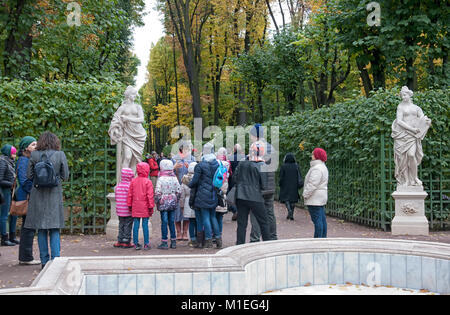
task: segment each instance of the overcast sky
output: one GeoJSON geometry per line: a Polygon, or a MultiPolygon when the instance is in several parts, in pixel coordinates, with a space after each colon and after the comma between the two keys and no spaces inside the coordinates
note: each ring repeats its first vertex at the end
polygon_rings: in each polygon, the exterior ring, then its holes
{"type": "Polygon", "coordinates": [[[144,18],[145,27],[136,28],[134,32],[134,48],[133,50],[137,57],[140,59],[141,63],[138,69],[138,74],[136,78],[136,88],[140,89],[145,82],[147,73],[146,68],[149,58],[150,49],[152,44],[156,44],[159,39],[164,35],[163,27],[159,13],[155,10],[156,0],[145,0],[146,4],[145,11],[149,13],[144,18]]]}
{"type": "MultiPolygon", "coordinates": [[[[146,80],[147,72],[146,67],[149,59],[150,49],[152,44],[156,44],[159,39],[164,35],[163,27],[159,13],[155,10],[156,4],[156,0],[145,0],[146,5],[145,11],[149,13],[144,18],[145,27],[136,28],[134,32],[134,46],[133,51],[140,60],[141,61],[136,78],[136,88],[140,89],[146,80]]],[[[279,25],[281,21],[279,6],[273,6],[272,9],[279,25]]]]}

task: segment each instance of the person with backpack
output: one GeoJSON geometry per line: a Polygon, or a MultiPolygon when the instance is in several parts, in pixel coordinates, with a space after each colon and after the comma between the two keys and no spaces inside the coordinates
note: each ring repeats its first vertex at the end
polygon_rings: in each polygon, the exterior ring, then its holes
{"type": "Polygon", "coordinates": [[[17,150],[12,145],[6,144],[1,148],[0,163],[0,184],[1,192],[4,198],[4,202],[1,206],[0,219],[1,246],[14,246],[18,243],[15,240],[15,230],[17,218],[16,216],[10,216],[9,229],[9,238],[7,231],[7,223],[11,204],[12,192],[12,188],[15,181],[15,176],[14,162],[17,150]]]}
{"type": "MultiPolygon", "coordinates": [[[[27,176],[28,165],[32,153],[36,148],[37,142],[35,138],[27,135],[26,137],[22,138],[19,145],[19,157],[16,166],[17,177],[18,186],[15,193],[15,201],[21,201],[29,199],[29,197],[32,187],[33,182],[27,176]]],[[[42,263],[38,260],[34,260],[33,251],[33,245],[34,237],[36,233],[36,229],[28,229],[24,227],[27,215],[25,214],[22,218],[22,227],[20,233],[19,256],[18,254],[19,261],[19,265],[36,265],[42,263]]]]}
{"type": "Polygon", "coordinates": [[[27,177],[34,182],[30,193],[30,197],[25,228],[38,230],[38,243],[42,268],[44,268],[47,262],[54,259],[56,257],[60,257],[60,231],[65,225],[63,203],[63,198],[62,181],[66,181],[69,177],[69,170],[66,155],[61,149],[60,141],[56,135],[50,132],[46,131],[38,139],[35,151],[31,153],[29,164],[28,163],[27,177]],[[49,240],[50,242],[50,255],[49,252],[49,240]]]}
{"type": "Polygon", "coordinates": [[[198,241],[205,238],[205,248],[213,248],[212,238],[213,230],[217,240],[221,243],[221,234],[218,227],[217,219],[215,215],[215,210],[218,204],[218,198],[216,189],[213,182],[219,164],[214,153],[214,145],[211,143],[206,143],[203,148],[202,152],[203,156],[201,162],[197,164],[194,170],[194,175],[192,180],[188,185],[191,189],[195,188],[196,192],[194,200],[194,206],[196,209],[196,217],[198,222],[197,231],[197,246],[202,247],[202,242],[198,241]]]}
{"type": "Polygon", "coordinates": [[[160,213],[161,217],[161,243],[157,248],[165,250],[169,249],[168,240],[168,231],[167,227],[169,227],[171,241],[170,248],[176,249],[176,241],[175,218],[175,212],[178,207],[179,209],[179,201],[181,197],[181,187],[177,179],[173,170],[174,168],[173,164],[171,160],[166,159],[161,161],[160,166],[159,178],[158,179],[155,191],[155,202],[160,213]]]}

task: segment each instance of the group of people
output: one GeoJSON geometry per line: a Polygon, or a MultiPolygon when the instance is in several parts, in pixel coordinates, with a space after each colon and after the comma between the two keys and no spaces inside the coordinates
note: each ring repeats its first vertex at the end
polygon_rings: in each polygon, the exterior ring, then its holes
{"type": "MultiPolygon", "coordinates": [[[[137,164],[137,175],[135,179],[133,170],[126,168],[122,170],[121,181],[116,188],[116,204],[119,221],[119,230],[118,241],[113,246],[123,248],[150,249],[148,226],[148,221],[155,209],[159,211],[161,218],[161,242],[158,249],[176,248],[177,242],[182,240],[189,241],[189,246],[197,248],[222,248],[223,216],[229,211],[233,213],[233,220],[237,221],[236,240],[237,245],[245,243],[248,221],[250,216],[251,225],[250,242],[277,240],[276,221],[274,211],[274,198],[276,189],[275,170],[263,167],[270,164],[275,150],[263,137],[263,127],[257,123],[250,131],[251,146],[248,155],[244,154],[240,145],[236,143],[233,153],[229,155],[223,146],[216,151],[212,143],[206,143],[202,150],[201,161],[197,163],[194,157],[191,144],[187,142],[180,145],[178,154],[167,158],[162,155],[160,159],[155,152],[146,157],[147,161],[137,164]],[[235,204],[225,204],[226,196],[234,187],[236,199],[235,204]],[[219,187],[215,183],[219,168],[225,169],[219,187]],[[139,230],[141,220],[144,239],[144,244],[139,244],[139,230]]],[[[280,170],[279,183],[280,188],[279,201],[285,203],[288,212],[287,219],[293,220],[295,204],[299,201],[299,189],[303,188],[303,196],[315,227],[314,237],[321,238],[327,237],[327,226],[325,214],[325,206],[327,202],[328,171],[325,164],[327,159],[326,152],[320,148],[316,148],[312,154],[311,167],[304,180],[292,152],[285,156],[280,170]]]]}
{"type": "MultiPolygon", "coordinates": [[[[120,182],[115,188],[117,214],[119,218],[118,241],[113,246],[123,248],[150,249],[148,222],[156,209],[161,215],[161,240],[158,249],[175,249],[179,240],[189,241],[189,246],[197,248],[222,248],[223,217],[228,211],[233,212],[233,220],[237,222],[236,245],[245,243],[249,216],[251,223],[250,242],[273,240],[278,239],[274,209],[274,198],[276,187],[274,170],[267,170],[264,166],[270,164],[273,154],[278,154],[262,136],[262,125],[256,124],[250,131],[251,146],[248,155],[244,154],[240,145],[236,144],[230,156],[225,148],[219,148],[216,153],[213,143],[207,143],[203,146],[201,160],[197,163],[194,157],[191,144],[187,142],[180,145],[178,155],[158,158],[155,152],[144,162],[138,163],[135,171],[129,168],[122,168],[120,182]],[[225,204],[226,196],[234,187],[236,199],[234,204],[225,204]],[[144,244],[139,244],[139,230],[142,226],[144,244]],[[220,186],[216,184],[220,172],[220,186]]],[[[43,268],[48,261],[60,256],[60,229],[64,228],[62,181],[67,180],[69,175],[67,160],[57,136],[50,132],[44,132],[37,141],[32,135],[21,139],[18,149],[7,143],[1,148],[0,163],[0,197],[1,207],[0,224],[1,246],[19,246],[19,264],[41,264],[43,268]],[[53,187],[42,187],[35,185],[36,165],[44,160],[50,161],[58,183],[53,187]],[[23,215],[19,242],[16,238],[17,216],[10,214],[11,203],[27,200],[27,213],[23,215]],[[33,258],[33,240],[37,231],[40,261],[33,258]],[[6,229],[9,218],[9,235],[6,229]]],[[[288,212],[287,219],[293,220],[294,208],[299,199],[299,189],[303,187],[303,196],[315,227],[314,237],[327,237],[327,227],[324,207],[327,202],[328,171],[325,164],[327,157],[324,149],[316,148],[312,154],[311,166],[304,180],[292,152],[285,155],[280,171],[279,182],[280,189],[279,200],[285,204],[288,212]]]]}
{"type": "Polygon", "coordinates": [[[37,141],[33,136],[27,136],[21,139],[18,150],[10,144],[6,144],[1,148],[0,165],[1,211],[0,222],[1,246],[19,246],[18,260],[20,265],[30,265],[41,264],[43,268],[50,260],[60,256],[60,229],[64,228],[65,224],[63,206],[62,181],[67,180],[69,175],[68,163],[65,155],[61,148],[60,141],[56,135],[50,132],[43,132],[37,141]],[[44,161],[50,162],[53,170],[54,183],[52,187],[36,185],[36,165],[44,161]],[[11,202],[27,201],[26,213],[22,216],[22,224],[20,232],[20,243],[16,238],[17,216],[10,215],[11,202]],[[40,255],[40,260],[35,260],[33,256],[33,242],[36,231],[38,236],[38,243],[40,255]],[[9,235],[7,231],[8,216],[9,218],[9,235]]]}

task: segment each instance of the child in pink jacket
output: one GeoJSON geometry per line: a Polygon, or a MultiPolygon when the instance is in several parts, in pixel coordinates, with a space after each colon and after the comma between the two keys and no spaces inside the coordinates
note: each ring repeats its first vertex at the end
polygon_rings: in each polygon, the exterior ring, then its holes
{"type": "Polygon", "coordinates": [[[142,226],[144,237],[144,250],[149,250],[150,248],[148,222],[153,213],[154,203],[154,192],[151,180],[148,178],[150,170],[149,163],[142,162],[137,165],[137,172],[138,176],[132,180],[128,194],[127,203],[131,210],[134,222],[133,231],[133,240],[136,250],[142,249],[142,247],[139,243],[139,226],[142,218],[142,226]]]}
{"type": "Polygon", "coordinates": [[[130,248],[134,246],[130,244],[131,242],[131,235],[133,220],[131,211],[128,206],[127,201],[128,194],[131,182],[134,177],[134,173],[132,169],[128,168],[123,168],[121,171],[121,179],[120,183],[116,186],[115,190],[116,206],[116,210],[119,221],[118,242],[114,244],[114,247],[119,248],[130,248]]]}

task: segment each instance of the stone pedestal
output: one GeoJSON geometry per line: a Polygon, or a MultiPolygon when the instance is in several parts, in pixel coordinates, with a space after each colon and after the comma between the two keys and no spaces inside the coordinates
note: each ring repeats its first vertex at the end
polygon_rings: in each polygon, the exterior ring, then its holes
{"type": "Polygon", "coordinates": [[[395,215],[391,225],[391,231],[392,235],[422,235],[429,236],[429,226],[428,221],[425,215],[425,205],[424,201],[428,194],[424,191],[422,186],[399,186],[395,192],[392,195],[395,201],[395,215]]]}
{"type": "MultiPolygon", "coordinates": [[[[110,193],[107,197],[109,199],[111,207],[110,208],[110,219],[107,224],[106,229],[106,236],[107,240],[112,241],[117,241],[118,235],[119,221],[116,210],[116,204],[115,195],[114,193],[110,193]]],[[[141,224],[139,231],[139,241],[141,245],[144,245],[144,242],[142,226],[141,224]]],[[[152,232],[152,227],[150,219],[149,221],[149,236],[151,236],[152,232]]],[[[133,235],[131,235],[132,239],[133,235]]],[[[141,223],[142,225],[142,220],[141,223]]]]}

